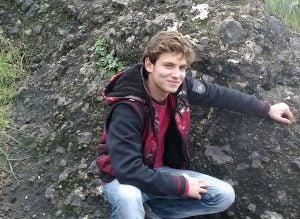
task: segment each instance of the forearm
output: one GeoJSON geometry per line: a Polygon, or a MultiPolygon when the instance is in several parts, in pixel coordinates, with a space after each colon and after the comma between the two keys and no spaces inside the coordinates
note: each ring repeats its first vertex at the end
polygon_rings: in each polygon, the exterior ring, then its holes
{"type": "Polygon", "coordinates": [[[253,114],[260,115],[264,116],[268,114],[270,108],[270,104],[268,102],[259,100],[258,98],[253,95],[246,94],[234,89],[224,87],[219,85],[213,84],[204,81],[190,80],[188,82],[188,96],[191,104],[198,105],[203,105],[212,107],[216,107],[230,110],[246,114],[253,114]],[[204,89],[204,93],[200,93],[195,90],[195,83],[199,83],[198,87],[203,85],[204,89]]]}

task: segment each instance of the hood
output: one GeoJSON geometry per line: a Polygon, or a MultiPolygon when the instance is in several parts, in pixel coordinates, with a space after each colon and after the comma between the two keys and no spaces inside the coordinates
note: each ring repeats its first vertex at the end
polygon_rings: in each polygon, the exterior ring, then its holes
{"type": "Polygon", "coordinates": [[[103,93],[103,96],[107,104],[110,105],[116,102],[121,101],[127,99],[132,99],[140,101],[145,103],[148,95],[145,88],[145,83],[144,74],[146,71],[144,68],[143,64],[139,63],[131,66],[128,68],[118,73],[112,77],[111,81],[107,84],[105,89],[103,93]]]}

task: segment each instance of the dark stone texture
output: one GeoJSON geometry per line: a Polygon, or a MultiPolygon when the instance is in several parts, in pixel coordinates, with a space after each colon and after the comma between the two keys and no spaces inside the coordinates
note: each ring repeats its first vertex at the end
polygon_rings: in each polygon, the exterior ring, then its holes
{"type": "MultiPolygon", "coordinates": [[[[189,37],[194,43],[198,57],[192,68],[194,76],[237,89],[274,103],[283,101],[289,104],[296,118],[300,117],[299,106],[299,72],[300,36],[294,33],[277,18],[266,13],[261,1],[216,1],[206,1],[200,4],[208,4],[208,16],[202,19],[192,19],[200,13],[191,9],[199,4],[194,1],[143,1],[139,0],[129,1],[42,0],[32,1],[13,0],[1,2],[0,21],[9,36],[24,43],[26,52],[24,62],[30,74],[21,82],[18,96],[15,101],[14,114],[16,121],[16,131],[11,131],[10,135],[19,140],[26,147],[20,147],[15,141],[7,140],[14,150],[14,157],[21,157],[33,156],[33,158],[13,162],[13,166],[20,183],[13,180],[1,189],[5,195],[1,199],[0,217],[7,218],[76,218],[109,218],[111,208],[102,195],[102,191],[93,162],[95,158],[95,151],[108,109],[98,97],[106,82],[101,77],[102,71],[95,69],[94,62],[98,57],[91,50],[99,35],[105,35],[108,39],[110,49],[114,49],[120,59],[125,61],[128,65],[139,61],[145,45],[151,36],[160,30],[176,29],[189,37]]],[[[299,219],[300,186],[299,182],[300,128],[298,122],[290,126],[279,124],[267,118],[252,117],[205,107],[193,107],[191,136],[192,169],[220,178],[232,184],[236,192],[236,201],[228,211],[218,214],[193,218],[211,219],[276,218],[299,219]],[[214,147],[208,157],[205,153],[206,147],[214,147]]]]}

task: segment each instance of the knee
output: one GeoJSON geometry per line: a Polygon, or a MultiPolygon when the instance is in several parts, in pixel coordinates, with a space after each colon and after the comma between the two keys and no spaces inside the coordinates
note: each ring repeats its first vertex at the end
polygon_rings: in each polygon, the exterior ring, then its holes
{"type": "Polygon", "coordinates": [[[105,197],[111,205],[112,207],[112,213],[111,217],[115,219],[123,219],[140,218],[144,218],[145,214],[144,208],[143,205],[143,198],[141,190],[136,187],[129,185],[121,184],[116,180],[113,181],[104,185],[104,193],[105,197]]]}
{"type": "Polygon", "coordinates": [[[128,205],[131,204],[143,203],[142,196],[142,195],[141,191],[137,188],[133,186],[129,185],[123,185],[119,187],[118,196],[118,202],[127,203],[128,205]]]}
{"type": "Polygon", "coordinates": [[[130,219],[133,218],[144,218],[145,214],[143,203],[142,195],[141,191],[137,188],[133,186],[127,185],[120,185],[117,191],[118,195],[115,198],[111,204],[112,204],[112,218],[130,219]]]}
{"type": "Polygon", "coordinates": [[[225,182],[224,182],[221,187],[221,192],[220,190],[222,197],[222,201],[223,211],[227,209],[234,203],[235,199],[235,192],[232,186],[229,184],[225,182]]]}

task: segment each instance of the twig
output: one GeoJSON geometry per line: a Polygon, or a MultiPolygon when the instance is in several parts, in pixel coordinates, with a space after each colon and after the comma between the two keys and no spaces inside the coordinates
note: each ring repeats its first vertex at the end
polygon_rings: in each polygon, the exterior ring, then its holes
{"type": "Polygon", "coordinates": [[[15,174],[12,166],[10,161],[7,161],[9,165],[11,173],[15,179],[19,182],[19,180],[16,176],[16,174],[15,174]]]}
{"type": "Polygon", "coordinates": [[[15,128],[12,126],[9,127],[6,127],[6,129],[8,129],[16,131],[21,133],[25,133],[19,129],[15,128]]]}
{"type": "Polygon", "coordinates": [[[9,138],[10,138],[16,142],[20,145],[22,145],[22,143],[10,135],[5,132],[3,132],[1,133],[5,135],[9,138]]]}
{"type": "Polygon", "coordinates": [[[15,173],[14,172],[11,162],[10,162],[8,154],[2,149],[0,148],[2,154],[4,154],[6,158],[6,162],[8,163],[10,170],[9,172],[12,174],[15,179],[19,182],[19,179],[17,178],[15,173]]]}
{"type": "Polygon", "coordinates": [[[42,156],[27,156],[29,157],[19,158],[13,158],[7,159],[10,161],[22,161],[27,159],[40,157],[42,156]]]}

